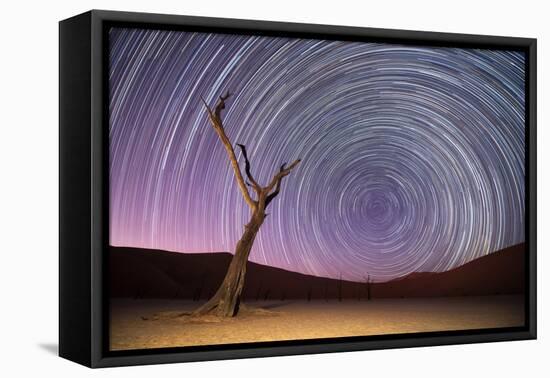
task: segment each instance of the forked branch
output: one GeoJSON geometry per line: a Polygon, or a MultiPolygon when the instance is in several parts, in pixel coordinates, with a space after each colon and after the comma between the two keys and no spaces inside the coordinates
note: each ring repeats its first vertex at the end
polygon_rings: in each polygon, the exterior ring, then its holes
{"type": "Polygon", "coordinates": [[[208,112],[210,121],[213,127],[223,144],[229,157],[233,169],[235,174],[235,178],[242,194],[246,202],[251,208],[253,210],[256,208],[257,204],[251,197],[246,186],[246,184],[239,167],[235,152],[230,141],[225,132],[221,116],[221,112],[225,107],[225,101],[230,95],[228,91],[225,95],[219,97],[219,99],[213,111],[211,109],[206,103],[202,96],[201,99],[208,112]]]}
{"type": "MultiPolygon", "coordinates": [[[[267,196],[265,202],[265,207],[267,208],[271,201],[279,194],[281,186],[282,178],[278,180],[274,191],[267,196]]],[[[278,172],[282,172],[285,169],[286,163],[283,163],[280,168],[280,171],[278,172]]]]}
{"type": "Polygon", "coordinates": [[[268,186],[262,187],[254,178],[251,172],[251,167],[246,148],[244,144],[237,144],[241,149],[245,162],[245,173],[248,181],[245,181],[241,172],[236,156],[235,152],[230,141],[225,132],[221,115],[222,110],[225,109],[225,100],[230,97],[229,91],[225,95],[220,96],[213,111],[206,103],[201,96],[201,99],[208,112],[210,122],[225,147],[235,174],[236,181],[245,200],[253,211],[258,207],[259,202],[253,200],[246,186],[253,187],[257,194],[261,205],[262,198],[266,198],[263,204],[264,208],[279,194],[282,179],[286,176],[300,163],[300,159],[295,161],[287,167],[286,163],[281,166],[278,173],[275,174],[268,186]]]}
{"type": "Polygon", "coordinates": [[[280,180],[289,174],[292,170],[294,168],[299,164],[301,160],[297,159],[291,164],[287,167],[286,168],[286,163],[281,166],[279,171],[272,179],[270,183],[266,188],[268,192],[269,192],[278,185],[280,184],[280,180]]]}
{"type": "Polygon", "coordinates": [[[261,191],[261,187],[254,178],[251,173],[251,166],[248,157],[247,153],[246,148],[243,144],[237,144],[241,149],[241,151],[245,160],[245,172],[250,184],[249,186],[253,187],[256,191],[256,192],[260,192],[261,191]]]}

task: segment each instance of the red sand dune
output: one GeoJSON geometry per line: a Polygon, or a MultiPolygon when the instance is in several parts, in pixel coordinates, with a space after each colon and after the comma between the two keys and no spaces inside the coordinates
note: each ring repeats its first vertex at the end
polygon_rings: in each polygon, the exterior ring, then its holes
{"type": "MultiPolygon", "coordinates": [[[[213,294],[223,278],[232,256],[228,253],[200,253],[190,254],[125,247],[110,247],[110,279],[111,297],[152,298],[206,299],[213,294]]],[[[467,295],[486,295],[523,293],[525,277],[525,244],[519,244],[477,259],[455,269],[442,273],[416,272],[404,277],[384,283],[370,284],[371,298],[456,296],[467,295]]],[[[244,297],[249,300],[324,299],[345,299],[366,300],[369,286],[363,282],[352,282],[307,275],[249,262],[244,292],[244,297]]]]}

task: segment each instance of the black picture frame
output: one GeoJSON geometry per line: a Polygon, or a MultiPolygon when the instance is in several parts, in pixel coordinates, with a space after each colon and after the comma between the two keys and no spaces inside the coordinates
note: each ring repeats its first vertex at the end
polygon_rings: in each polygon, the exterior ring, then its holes
{"type": "Polygon", "coordinates": [[[90,367],[101,367],[239,358],[426,346],[532,339],[536,338],[536,69],[536,39],[364,28],[213,18],[93,10],[59,22],[59,213],[59,356],[90,367]],[[105,256],[108,245],[108,125],[106,67],[106,29],[114,24],[150,28],[317,38],[360,41],[371,41],[418,45],[521,50],[526,53],[526,231],[526,325],[515,328],[438,332],[299,341],[288,341],[216,346],[174,348],[113,352],[108,351],[108,315],[106,279],[108,267],[105,256]]]}

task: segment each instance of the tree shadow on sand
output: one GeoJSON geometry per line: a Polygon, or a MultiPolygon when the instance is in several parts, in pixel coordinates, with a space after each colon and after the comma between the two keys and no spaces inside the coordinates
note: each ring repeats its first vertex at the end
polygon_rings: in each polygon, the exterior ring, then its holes
{"type": "Polygon", "coordinates": [[[155,321],[164,320],[181,321],[187,323],[216,323],[232,321],[238,321],[253,317],[267,317],[278,316],[284,313],[277,311],[272,311],[269,309],[282,306],[284,304],[274,304],[274,306],[266,305],[261,308],[257,307],[252,307],[241,303],[238,317],[225,318],[214,315],[197,315],[193,312],[171,311],[165,311],[159,312],[147,317],[141,315],[141,319],[145,321],[155,321]]]}
{"type": "Polygon", "coordinates": [[[286,306],[294,302],[290,301],[285,301],[283,302],[278,302],[260,306],[261,309],[269,310],[270,309],[278,308],[286,306]]]}

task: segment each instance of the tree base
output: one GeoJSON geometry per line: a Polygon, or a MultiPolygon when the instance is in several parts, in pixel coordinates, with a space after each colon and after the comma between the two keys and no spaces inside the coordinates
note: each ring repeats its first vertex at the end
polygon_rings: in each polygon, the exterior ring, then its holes
{"type": "Polygon", "coordinates": [[[149,317],[142,316],[141,319],[145,321],[172,320],[175,320],[192,323],[217,323],[225,321],[229,321],[252,317],[263,316],[276,316],[281,314],[281,312],[269,310],[263,308],[250,306],[241,304],[238,317],[229,317],[217,316],[215,312],[209,312],[202,314],[198,314],[195,312],[167,311],[156,313],[149,317]]]}

